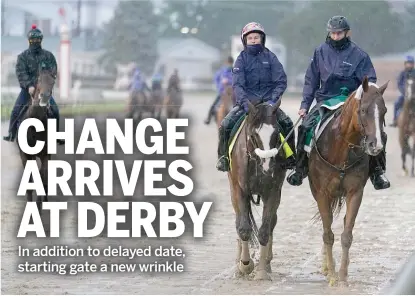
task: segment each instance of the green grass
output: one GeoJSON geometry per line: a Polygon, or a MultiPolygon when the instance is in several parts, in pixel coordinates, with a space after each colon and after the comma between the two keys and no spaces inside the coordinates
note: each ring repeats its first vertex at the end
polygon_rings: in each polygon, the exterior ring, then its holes
{"type": "MultiPolygon", "coordinates": [[[[85,105],[68,105],[60,106],[60,112],[61,116],[70,116],[96,114],[110,112],[120,112],[125,110],[126,106],[126,102],[122,101],[118,102],[96,103],[85,105]]],[[[2,103],[1,110],[1,120],[5,120],[10,118],[10,114],[13,107],[12,104],[3,105],[2,103]]]]}

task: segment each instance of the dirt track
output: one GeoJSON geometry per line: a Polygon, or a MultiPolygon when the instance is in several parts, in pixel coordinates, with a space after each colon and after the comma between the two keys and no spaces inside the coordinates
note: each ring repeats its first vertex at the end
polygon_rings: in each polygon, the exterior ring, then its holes
{"type": "MultiPolygon", "coordinates": [[[[392,183],[390,190],[375,191],[369,181],[366,187],[363,203],[356,221],[353,243],[350,253],[349,288],[329,288],[325,278],[319,273],[321,260],[322,232],[320,224],[314,225],[309,223],[316,210],[307,182],[298,188],[284,184],[281,204],[278,213],[278,222],[274,235],[274,258],[272,264],[272,282],[255,282],[251,280],[233,278],[236,241],[233,210],[230,201],[228,181],[226,175],[215,170],[217,131],[214,125],[206,126],[202,124],[212,97],[192,97],[188,95],[185,99],[184,111],[192,116],[191,136],[193,149],[193,162],[197,176],[197,195],[200,200],[208,199],[214,201],[206,238],[197,242],[189,239],[186,244],[180,244],[186,251],[186,272],[179,274],[159,274],[152,277],[139,274],[83,274],[71,277],[46,274],[18,274],[16,270],[17,250],[16,232],[25,202],[23,198],[16,198],[14,189],[21,167],[16,146],[2,141],[1,217],[2,227],[2,294],[185,294],[189,293],[196,294],[376,294],[386,286],[414,249],[415,241],[415,192],[414,179],[401,177],[399,149],[396,129],[387,128],[389,139],[387,147],[388,155],[388,176],[392,183]]],[[[334,222],[335,243],[334,252],[338,270],[340,259],[341,247],[339,241],[342,228],[342,218],[334,222]]],[[[285,98],[282,107],[294,120],[299,102],[292,98],[285,98]]],[[[388,103],[387,124],[391,119],[393,107],[388,103]]],[[[67,242],[76,246],[77,241],[69,238],[67,242]]],[[[2,134],[5,134],[7,126],[2,123],[2,134]]],[[[76,228],[76,224],[69,224],[65,227],[76,228]]],[[[261,210],[257,208],[253,210],[255,215],[261,210]]]]}

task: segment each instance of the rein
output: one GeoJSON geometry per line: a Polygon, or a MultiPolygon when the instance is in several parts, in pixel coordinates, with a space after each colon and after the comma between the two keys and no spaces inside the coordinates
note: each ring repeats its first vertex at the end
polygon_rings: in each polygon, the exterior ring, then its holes
{"type": "MultiPolygon", "coordinates": [[[[348,156],[341,167],[332,164],[322,156],[320,151],[318,148],[318,144],[316,141],[315,145],[315,149],[319,158],[328,166],[335,170],[339,172],[340,182],[339,186],[341,187],[343,183],[343,180],[346,174],[346,172],[355,166],[364,158],[365,154],[362,154],[357,160],[352,163],[348,165],[348,156]]],[[[359,101],[358,116],[359,121],[360,133],[363,137],[362,141],[363,145],[359,145],[353,144],[348,141],[343,137],[341,137],[343,141],[348,144],[348,152],[355,148],[360,148],[361,151],[363,151],[365,142],[367,137],[365,133],[365,126],[362,122],[361,115],[362,117],[361,110],[361,101],[359,101]]],[[[344,108],[338,110],[334,113],[336,118],[339,116],[343,115],[346,109],[344,108]]]]}

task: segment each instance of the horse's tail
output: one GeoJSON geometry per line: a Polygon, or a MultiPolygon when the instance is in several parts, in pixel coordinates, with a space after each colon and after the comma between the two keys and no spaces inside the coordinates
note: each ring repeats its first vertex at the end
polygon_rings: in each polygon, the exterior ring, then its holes
{"type": "MultiPolygon", "coordinates": [[[[336,217],[337,218],[345,203],[346,196],[345,196],[344,192],[342,192],[332,199],[331,204],[331,210],[333,217],[333,221],[336,217]]],[[[321,216],[319,211],[318,210],[311,220],[313,224],[314,223],[321,221],[321,216]]]]}
{"type": "Polygon", "coordinates": [[[257,246],[259,245],[259,230],[255,220],[255,218],[252,211],[252,207],[251,200],[253,200],[252,194],[251,196],[250,194],[245,197],[246,198],[248,198],[248,213],[250,222],[252,229],[252,234],[249,241],[254,245],[257,246]]]}

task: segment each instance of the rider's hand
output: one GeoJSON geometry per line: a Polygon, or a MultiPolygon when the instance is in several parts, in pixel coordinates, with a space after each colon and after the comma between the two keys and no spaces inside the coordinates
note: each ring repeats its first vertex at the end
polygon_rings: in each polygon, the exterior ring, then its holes
{"type": "Polygon", "coordinates": [[[305,109],[301,109],[298,111],[298,115],[303,118],[307,114],[307,110],[305,109]]]}
{"type": "Polygon", "coordinates": [[[29,87],[28,91],[30,95],[33,95],[35,89],[32,85],[31,87],[29,87]]]}
{"type": "Polygon", "coordinates": [[[248,101],[246,100],[247,101],[243,101],[242,104],[241,104],[245,112],[248,113],[249,109],[248,105],[248,101]]]}
{"type": "Polygon", "coordinates": [[[274,106],[275,104],[276,103],[271,100],[270,100],[265,103],[271,106],[274,106]]]}

